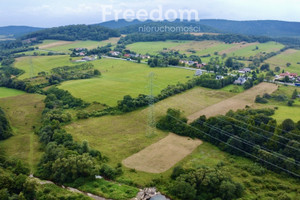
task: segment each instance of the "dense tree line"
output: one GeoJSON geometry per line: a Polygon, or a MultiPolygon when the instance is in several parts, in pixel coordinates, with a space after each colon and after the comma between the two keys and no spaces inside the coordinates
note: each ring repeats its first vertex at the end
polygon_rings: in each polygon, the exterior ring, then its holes
{"type": "Polygon", "coordinates": [[[271,170],[283,172],[280,168],[286,169],[285,172],[289,171],[292,175],[296,174],[300,174],[300,170],[299,166],[300,162],[299,152],[300,142],[300,120],[296,123],[289,119],[284,120],[281,124],[277,124],[276,120],[271,117],[275,110],[265,109],[252,110],[254,109],[239,110],[236,112],[230,111],[224,116],[218,116],[207,118],[202,116],[196,120],[190,125],[187,124],[187,119],[181,115],[180,110],[169,109],[166,116],[162,117],[157,124],[158,128],[176,133],[180,135],[199,138],[209,142],[217,146],[221,149],[235,155],[243,156],[256,160],[271,170]]]}
{"type": "Polygon", "coordinates": [[[14,78],[13,77],[12,79],[10,74],[5,74],[0,72],[0,86],[4,87],[11,88],[28,92],[29,93],[34,93],[40,90],[41,89],[37,86],[34,86],[29,83],[22,80],[18,80],[14,78]]]}
{"type": "Polygon", "coordinates": [[[77,53],[82,52],[86,54],[84,55],[98,55],[99,57],[100,58],[102,54],[106,54],[111,51],[111,49],[112,45],[110,43],[104,46],[99,47],[92,49],[88,50],[88,49],[81,50],[73,49],[71,55],[69,56],[74,57],[78,57],[81,56],[77,53]]]}
{"type": "Polygon", "coordinates": [[[29,174],[29,169],[24,166],[24,164],[19,161],[13,160],[9,160],[4,157],[2,152],[0,152],[0,199],[2,200],[19,199],[25,200],[30,200],[35,198],[36,189],[36,185],[33,181],[28,178],[29,174]]]}
{"type": "Polygon", "coordinates": [[[44,179],[49,179],[59,183],[68,183],[73,182],[79,178],[95,179],[95,175],[101,175],[108,178],[113,179],[122,173],[121,167],[118,164],[117,168],[113,168],[105,164],[106,158],[98,151],[90,148],[87,142],[85,141],[81,144],[74,141],[72,136],[62,128],[63,124],[70,122],[71,118],[70,114],[66,113],[63,109],[68,108],[85,108],[88,104],[81,100],[72,96],[69,92],[53,87],[52,87],[46,91],[45,108],[43,112],[42,125],[36,132],[39,137],[40,141],[44,145],[45,152],[38,165],[38,169],[36,175],[44,179]]]}
{"type": "Polygon", "coordinates": [[[223,172],[221,168],[215,167],[216,168],[201,167],[197,169],[189,169],[185,170],[179,166],[175,167],[171,176],[175,181],[172,182],[168,188],[170,193],[179,199],[189,200],[200,199],[206,200],[217,199],[229,200],[236,199],[242,197],[244,189],[242,185],[232,180],[228,175],[223,172]]]}
{"type": "Polygon", "coordinates": [[[278,42],[283,44],[287,46],[286,48],[300,48],[300,40],[296,38],[274,38],[263,36],[249,36],[237,34],[226,34],[210,35],[206,34],[199,36],[194,35],[190,34],[178,33],[151,33],[147,34],[143,33],[133,33],[123,37],[122,37],[118,43],[121,44],[125,44],[125,45],[137,42],[157,41],[176,40],[192,40],[196,41],[213,40],[221,41],[227,43],[234,43],[245,42],[250,43],[255,42],[264,43],[272,41],[278,42]]]}
{"type": "Polygon", "coordinates": [[[29,177],[30,170],[26,166],[25,164],[18,160],[12,159],[7,158],[3,156],[3,151],[2,153],[0,149],[0,200],[30,200],[35,199],[37,200],[60,199],[64,200],[69,199],[75,200],[90,199],[83,195],[70,192],[68,194],[64,193],[65,194],[59,194],[60,190],[58,190],[60,186],[55,186],[48,184],[43,185],[33,178],[29,177]]]}
{"type": "Polygon", "coordinates": [[[28,34],[22,37],[23,40],[26,39],[36,38],[36,40],[43,40],[47,39],[64,40],[70,41],[79,40],[91,40],[100,41],[108,39],[111,37],[119,37],[120,35],[118,31],[116,30],[111,29],[99,26],[87,25],[69,25],[67,26],[63,26],[46,29],[41,30],[33,33],[28,34]]]}
{"type": "Polygon", "coordinates": [[[84,79],[88,79],[97,76],[101,75],[100,71],[96,69],[94,69],[94,65],[90,63],[83,63],[83,64],[72,66],[66,66],[54,68],[51,70],[52,74],[49,78],[49,82],[51,85],[56,84],[63,81],[69,80],[84,79]]]}
{"type": "Polygon", "coordinates": [[[74,97],[67,91],[60,89],[59,89],[55,87],[52,87],[48,89],[45,94],[46,94],[45,103],[45,107],[49,109],[58,108],[62,108],[60,107],[67,108],[73,108],[80,107],[84,108],[84,107],[88,106],[88,103],[84,102],[82,99],[74,97]]]}
{"type": "Polygon", "coordinates": [[[233,83],[236,77],[228,76],[223,79],[217,80],[214,75],[210,74],[205,74],[201,76],[190,80],[186,83],[179,83],[175,85],[170,85],[165,88],[161,92],[157,97],[151,97],[148,95],[140,94],[137,98],[133,98],[129,95],[124,96],[123,100],[118,101],[118,103],[117,108],[123,112],[129,112],[137,109],[138,108],[143,107],[150,104],[150,103],[154,103],[167,98],[168,97],[181,93],[196,86],[200,86],[215,89],[219,89],[233,83]]]}
{"type": "Polygon", "coordinates": [[[12,135],[12,130],[10,126],[10,124],[4,112],[0,106],[0,140],[3,140],[8,138],[12,136],[13,134],[12,135]]]}

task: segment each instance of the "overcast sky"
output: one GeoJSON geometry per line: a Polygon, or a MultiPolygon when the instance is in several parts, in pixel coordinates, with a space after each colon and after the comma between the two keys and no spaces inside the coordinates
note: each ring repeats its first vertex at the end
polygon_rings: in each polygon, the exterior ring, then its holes
{"type": "Polygon", "coordinates": [[[125,0],[50,0],[0,0],[0,26],[15,25],[24,25],[40,27],[49,27],[72,24],[90,24],[103,22],[105,20],[114,19],[115,10],[121,10],[119,17],[121,19],[127,9],[129,14],[133,11],[134,17],[140,9],[145,15],[145,10],[148,14],[155,9],[162,8],[162,17],[165,18],[164,14],[168,13],[170,18],[175,15],[170,9],[176,10],[179,17],[179,9],[193,9],[197,10],[200,19],[220,19],[243,20],[261,20],[270,19],[275,20],[296,21],[300,22],[300,0],[125,0]],[[104,9],[112,14],[110,15],[104,15],[104,9]]]}

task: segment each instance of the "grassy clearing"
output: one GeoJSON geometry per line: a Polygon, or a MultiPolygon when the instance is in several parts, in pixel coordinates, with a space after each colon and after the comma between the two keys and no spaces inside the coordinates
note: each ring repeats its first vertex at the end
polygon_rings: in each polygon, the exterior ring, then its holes
{"type": "MultiPolygon", "coordinates": [[[[138,152],[153,143],[158,141],[168,134],[157,130],[155,137],[146,137],[147,123],[149,109],[143,109],[117,116],[106,116],[98,118],[91,118],[87,120],[80,120],[71,124],[66,126],[66,129],[73,135],[76,140],[80,141],[87,140],[93,148],[98,149],[106,155],[111,158],[110,163],[116,164],[133,154],[138,152]]],[[[221,91],[205,89],[198,87],[181,94],[174,96],[155,104],[155,114],[157,119],[161,116],[165,114],[168,108],[177,108],[183,111],[187,115],[191,114],[196,110],[202,109],[210,105],[221,101],[225,98],[230,98],[233,94],[221,91]],[[193,104],[189,103],[188,98],[195,103],[193,104]]]]}
{"type": "Polygon", "coordinates": [[[43,100],[44,96],[32,94],[26,94],[15,97],[0,98],[0,105],[6,113],[13,129],[14,136],[13,136],[6,140],[0,142],[0,146],[10,158],[16,158],[21,159],[25,164],[26,162],[33,171],[40,158],[41,152],[39,151],[39,147],[38,136],[34,134],[33,130],[33,126],[36,126],[40,123],[41,113],[44,108],[43,100]]]}
{"type": "Polygon", "coordinates": [[[246,90],[242,87],[244,86],[239,85],[235,85],[231,84],[232,85],[229,85],[225,87],[220,89],[222,91],[224,91],[234,93],[240,93],[246,90]]]}
{"type": "Polygon", "coordinates": [[[50,70],[56,67],[58,67],[68,65],[76,65],[70,61],[70,57],[65,55],[60,55],[58,56],[33,56],[23,57],[17,58],[17,60],[14,65],[17,68],[21,69],[25,71],[25,73],[20,76],[19,79],[22,79],[29,78],[32,76],[37,76],[39,72],[50,72],[50,70]]]}
{"type": "Polygon", "coordinates": [[[192,168],[196,169],[202,166],[213,167],[220,163],[223,165],[222,169],[230,175],[234,180],[243,184],[245,188],[245,193],[242,199],[277,199],[280,193],[285,193],[289,195],[293,200],[298,200],[297,195],[300,195],[299,190],[299,181],[296,181],[296,179],[289,178],[284,175],[279,174],[268,171],[263,175],[255,174],[255,169],[260,168],[255,163],[245,158],[233,156],[220,150],[216,147],[206,142],[202,143],[195,151],[177,164],[187,168],[192,168]],[[275,184],[282,186],[273,188],[275,184]]]}
{"type": "Polygon", "coordinates": [[[193,139],[187,137],[183,137],[170,133],[168,136],[157,142],[151,145],[139,152],[127,158],[122,162],[126,167],[142,171],[153,173],[161,173],[166,171],[179,161],[183,159],[184,157],[188,155],[198,146],[203,142],[197,139],[193,140],[193,139]]]}
{"type": "Polygon", "coordinates": [[[39,191],[43,194],[47,194],[48,196],[46,197],[53,199],[78,199],[87,200],[91,200],[94,198],[91,198],[85,195],[74,192],[69,191],[66,189],[64,189],[54,184],[37,184],[37,191],[39,191]]]}
{"type": "Polygon", "coordinates": [[[43,41],[43,43],[37,46],[41,49],[58,52],[70,53],[71,51],[68,49],[79,48],[84,48],[91,49],[96,48],[99,46],[104,46],[110,43],[113,45],[115,45],[119,39],[119,37],[115,37],[107,40],[101,41],[93,41],[89,40],[85,41],[67,41],[51,40],[47,40],[43,41]]]}
{"type": "MultiPolygon", "coordinates": [[[[109,163],[114,166],[126,158],[138,152],[168,135],[168,133],[156,130],[155,135],[151,137],[147,137],[147,123],[149,111],[148,108],[143,109],[117,116],[106,116],[98,118],[92,118],[85,120],[80,120],[68,125],[65,127],[68,132],[72,134],[75,140],[80,141],[87,140],[92,148],[99,149],[102,153],[110,158],[109,163]]],[[[155,104],[155,111],[156,121],[160,116],[165,115],[168,108],[177,108],[183,111],[187,115],[192,114],[195,110],[199,110],[230,97],[234,95],[231,93],[197,87],[184,93],[171,97],[155,104]],[[192,105],[187,99],[188,99],[194,102],[192,105]]],[[[144,185],[150,182],[153,178],[161,176],[158,174],[153,174],[139,171],[133,172],[129,169],[125,167],[124,171],[124,175],[119,179],[123,182],[129,182],[130,180],[140,185],[144,185]]],[[[162,174],[170,175],[171,170],[169,170],[162,174]]]]}
{"type": "Polygon", "coordinates": [[[189,70],[173,68],[151,68],[145,64],[139,64],[127,61],[108,59],[103,59],[93,62],[95,68],[101,71],[102,75],[100,78],[96,78],[90,79],[69,81],[62,83],[59,88],[70,91],[75,97],[79,97],[86,101],[90,102],[97,101],[112,106],[116,105],[118,100],[122,100],[124,95],[129,95],[136,97],[140,94],[149,94],[149,75],[152,71],[154,74],[154,81],[153,92],[155,96],[168,85],[175,84],[179,82],[185,82],[194,75],[194,72],[189,70]]]}
{"type": "MultiPolygon", "coordinates": [[[[300,119],[300,100],[299,98],[293,101],[295,101],[295,102],[292,107],[287,105],[287,101],[283,102],[279,102],[274,100],[268,100],[270,101],[266,104],[255,104],[255,107],[261,108],[266,107],[273,108],[278,107],[276,108],[275,113],[272,117],[276,119],[279,124],[283,122],[286,119],[291,119],[295,122],[299,121],[300,119]]],[[[278,95],[282,94],[288,96],[286,97],[291,98],[293,92],[296,88],[300,93],[300,88],[295,87],[291,86],[279,86],[279,88],[272,94],[277,95],[278,95]]]]}
{"type": "Polygon", "coordinates": [[[217,52],[221,52],[227,49],[231,48],[235,46],[235,44],[226,44],[222,42],[216,41],[193,41],[191,42],[177,46],[171,49],[178,50],[182,53],[189,55],[193,54],[187,50],[193,50],[197,52],[194,54],[200,56],[209,54],[214,57],[214,53],[217,52]]]}
{"type": "Polygon", "coordinates": [[[274,42],[268,42],[266,43],[255,43],[250,45],[246,45],[246,46],[240,49],[233,51],[228,54],[230,56],[242,56],[247,57],[254,56],[258,54],[260,54],[264,52],[266,53],[275,52],[283,48],[285,46],[281,44],[274,42]],[[257,45],[258,49],[256,51],[256,47],[257,45]]]}
{"type": "Polygon", "coordinates": [[[165,48],[170,49],[172,49],[183,44],[188,44],[191,42],[189,41],[166,41],[164,42],[139,42],[128,45],[127,44],[127,49],[142,54],[147,54],[147,53],[155,55],[157,54],[165,48]]]}
{"type": "Polygon", "coordinates": [[[137,188],[130,186],[113,182],[104,180],[105,179],[99,179],[94,181],[86,183],[82,186],[81,185],[78,189],[82,191],[87,192],[103,197],[107,198],[112,199],[124,200],[134,198],[139,191],[137,188]]]}
{"type": "Polygon", "coordinates": [[[271,69],[273,69],[277,66],[278,66],[283,70],[300,74],[300,64],[296,64],[299,63],[300,63],[300,50],[290,49],[289,49],[276,56],[272,57],[264,62],[271,64],[271,69]],[[291,64],[288,68],[286,65],[287,63],[291,63],[291,64]]]}
{"type": "Polygon", "coordinates": [[[10,97],[12,96],[16,96],[20,95],[25,94],[25,92],[18,90],[8,88],[0,87],[0,98],[10,97]]]}

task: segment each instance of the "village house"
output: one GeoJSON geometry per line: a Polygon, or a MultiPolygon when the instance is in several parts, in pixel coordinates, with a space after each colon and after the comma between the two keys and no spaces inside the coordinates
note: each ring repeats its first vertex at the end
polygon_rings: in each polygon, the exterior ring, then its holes
{"type": "Polygon", "coordinates": [[[282,73],[278,76],[281,78],[285,78],[286,76],[290,78],[288,79],[293,79],[293,80],[297,78],[298,74],[297,73],[293,73],[285,72],[286,73],[282,73]]]}
{"type": "Polygon", "coordinates": [[[140,55],[140,58],[143,59],[149,59],[151,57],[148,55],[140,55]]]}
{"type": "Polygon", "coordinates": [[[97,59],[99,57],[97,55],[94,55],[90,56],[86,56],[80,60],[88,61],[92,61],[97,59]]]}
{"type": "Polygon", "coordinates": [[[120,52],[118,51],[111,51],[109,52],[111,56],[119,56],[120,54],[120,52]]]}
{"type": "Polygon", "coordinates": [[[248,80],[244,77],[240,77],[236,80],[235,80],[233,84],[240,85],[242,85],[248,80]]]}
{"type": "Polygon", "coordinates": [[[129,59],[130,55],[131,54],[124,54],[124,57],[128,57],[129,59]]]}
{"type": "Polygon", "coordinates": [[[238,71],[240,73],[246,74],[244,73],[251,72],[251,69],[249,68],[244,68],[238,71]]]}

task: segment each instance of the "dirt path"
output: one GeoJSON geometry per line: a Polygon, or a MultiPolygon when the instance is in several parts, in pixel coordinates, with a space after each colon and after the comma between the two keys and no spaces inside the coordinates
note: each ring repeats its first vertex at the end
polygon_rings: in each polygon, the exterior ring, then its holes
{"type": "MultiPolygon", "coordinates": [[[[84,192],[79,190],[75,188],[62,186],[58,186],[60,187],[67,190],[71,192],[82,194],[87,196],[93,199],[98,200],[110,200],[112,199],[107,199],[93,194],[84,192]]],[[[31,174],[29,177],[36,180],[37,183],[42,185],[47,184],[52,184],[57,185],[54,182],[46,180],[42,180],[36,177],[35,177],[31,174]]]]}
{"type": "Polygon", "coordinates": [[[69,44],[76,43],[73,41],[59,41],[51,43],[47,44],[41,45],[40,44],[39,49],[44,49],[51,48],[64,45],[69,44]]]}
{"type": "Polygon", "coordinates": [[[197,139],[193,139],[186,137],[179,136],[172,133],[171,132],[168,136],[153,144],[149,146],[137,153],[125,159],[122,163],[127,167],[142,171],[153,173],[161,173],[167,170],[188,155],[193,152],[193,150],[199,146],[203,142],[197,139]]]}
{"type": "Polygon", "coordinates": [[[206,115],[206,117],[209,117],[217,115],[222,115],[226,114],[229,110],[236,110],[245,108],[246,105],[250,106],[253,105],[256,96],[259,95],[263,95],[264,93],[268,93],[270,94],[277,90],[277,85],[270,83],[259,83],[261,84],[255,86],[248,90],[235,96],[225,100],[218,103],[205,108],[189,116],[188,117],[188,123],[190,123],[198,118],[202,115],[206,115]]]}

